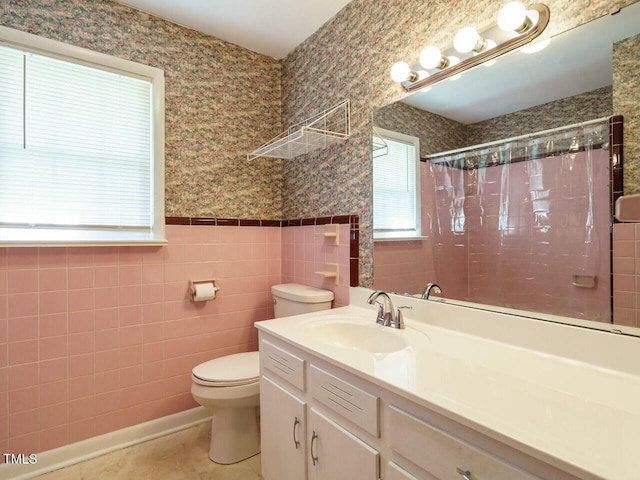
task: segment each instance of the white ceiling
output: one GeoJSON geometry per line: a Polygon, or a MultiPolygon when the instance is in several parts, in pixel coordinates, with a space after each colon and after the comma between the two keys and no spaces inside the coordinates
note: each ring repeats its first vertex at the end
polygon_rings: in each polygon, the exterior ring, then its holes
{"type": "MultiPolygon", "coordinates": [[[[625,8],[620,14],[607,16],[556,37],[548,48],[538,54],[528,55],[517,52],[507,56],[490,68],[478,67],[455,82],[447,81],[435,86],[431,91],[415,93],[402,101],[409,104],[464,123],[472,123],[609,85],[612,77],[611,56],[611,43],[636,33],[640,24],[640,0],[633,5],[625,8]]],[[[124,4],[241,46],[253,51],[279,59],[284,57],[321,27],[351,1],[349,0],[117,0],[124,4]]]]}
{"type": "Polygon", "coordinates": [[[157,0],[119,0],[121,3],[241,46],[256,52],[279,59],[284,57],[311,35],[345,6],[351,0],[157,0]]]}

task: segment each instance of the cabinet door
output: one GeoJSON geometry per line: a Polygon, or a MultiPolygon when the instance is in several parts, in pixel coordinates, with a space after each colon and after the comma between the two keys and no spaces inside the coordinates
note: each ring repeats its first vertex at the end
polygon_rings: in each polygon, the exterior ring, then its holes
{"type": "Polygon", "coordinates": [[[309,440],[309,480],[379,480],[379,453],[375,450],[328,418],[311,408],[307,433],[309,440]]]}
{"type": "Polygon", "coordinates": [[[260,382],[261,436],[261,453],[262,475],[265,480],[302,480],[306,478],[306,404],[302,401],[263,375],[260,382]]]}

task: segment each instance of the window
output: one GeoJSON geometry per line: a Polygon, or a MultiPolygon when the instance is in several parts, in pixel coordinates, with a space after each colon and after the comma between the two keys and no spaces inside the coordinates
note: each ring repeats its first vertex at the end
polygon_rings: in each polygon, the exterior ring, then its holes
{"type": "Polygon", "coordinates": [[[0,31],[0,243],[5,244],[116,244],[160,243],[164,241],[164,76],[160,70],[2,27],[0,31]]]}
{"type": "Polygon", "coordinates": [[[373,159],[373,217],[374,239],[384,239],[417,237],[421,234],[420,229],[419,142],[418,138],[391,131],[375,128],[374,143],[386,143],[386,154],[376,155],[373,159]]]}

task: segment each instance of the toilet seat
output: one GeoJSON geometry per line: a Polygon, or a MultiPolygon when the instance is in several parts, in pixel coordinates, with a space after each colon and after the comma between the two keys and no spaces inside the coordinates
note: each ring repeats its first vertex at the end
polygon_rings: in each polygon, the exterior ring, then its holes
{"type": "Polygon", "coordinates": [[[198,384],[211,387],[226,387],[246,385],[259,382],[259,352],[248,352],[230,355],[214,359],[200,364],[193,368],[192,373],[193,381],[198,384]]]}

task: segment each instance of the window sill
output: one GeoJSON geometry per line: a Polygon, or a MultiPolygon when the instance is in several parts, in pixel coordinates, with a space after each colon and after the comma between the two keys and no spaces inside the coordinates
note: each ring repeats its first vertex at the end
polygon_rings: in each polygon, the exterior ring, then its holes
{"type": "Polygon", "coordinates": [[[168,243],[163,234],[154,234],[147,232],[114,231],[90,230],[68,230],[17,228],[0,228],[0,247],[51,247],[84,246],[160,246],[168,243]]]}
{"type": "Polygon", "coordinates": [[[430,238],[426,236],[408,236],[406,237],[381,237],[373,239],[374,243],[381,242],[397,242],[418,241],[424,241],[430,238]]]}

